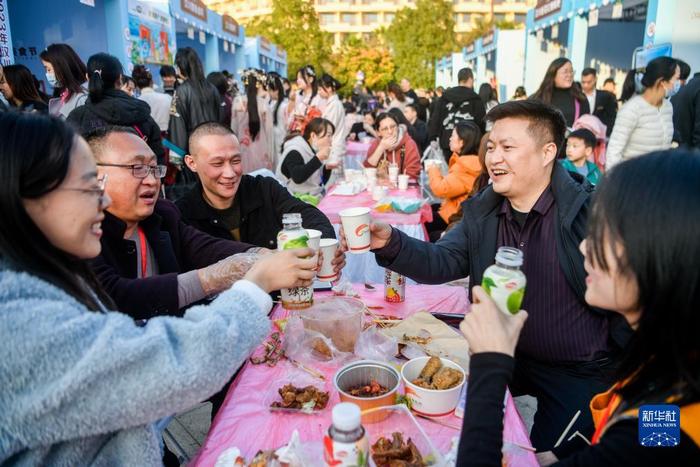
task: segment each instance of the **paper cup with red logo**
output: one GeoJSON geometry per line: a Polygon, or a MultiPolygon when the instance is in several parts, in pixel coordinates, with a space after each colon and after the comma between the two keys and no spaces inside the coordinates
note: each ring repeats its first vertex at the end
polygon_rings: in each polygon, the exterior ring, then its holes
{"type": "Polygon", "coordinates": [[[320,243],[322,232],[318,230],[312,229],[306,229],[307,234],[309,238],[307,243],[309,248],[314,249],[312,250],[318,251],[320,247],[320,243]]]}
{"type": "Polygon", "coordinates": [[[334,272],[334,268],[331,263],[335,256],[339,243],[337,239],[320,239],[320,249],[323,255],[323,261],[317,274],[317,279],[321,281],[328,282],[335,281],[338,277],[338,273],[334,272]]]}
{"type": "Polygon", "coordinates": [[[340,219],[344,230],[349,252],[355,254],[360,254],[370,250],[370,208],[363,207],[347,208],[339,212],[340,219]]]}

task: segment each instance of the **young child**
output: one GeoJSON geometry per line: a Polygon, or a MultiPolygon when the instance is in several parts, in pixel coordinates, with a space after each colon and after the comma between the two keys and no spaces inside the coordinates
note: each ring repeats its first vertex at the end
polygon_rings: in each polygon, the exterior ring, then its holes
{"type": "Polygon", "coordinates": [[[571,172],[580,174],[586,178],[592,185],[596,185],[602,175],[599,168],[594,163],[589,160],[592,156],[595,147],[597,142],[595,136],[590,130],[584,129],[579,129],[572,132],[567,139],[566,150],[566,159],[562,159],[561,162],[564,168],[571,172]]]}

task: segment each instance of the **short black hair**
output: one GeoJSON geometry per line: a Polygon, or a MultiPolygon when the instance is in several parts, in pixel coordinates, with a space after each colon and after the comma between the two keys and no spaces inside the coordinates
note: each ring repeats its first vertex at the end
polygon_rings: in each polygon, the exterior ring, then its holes
{"type": "Polygon", "coordinates": [[[162,65],[159,71],[160,76],[162,77],[173,76],[177,76],[176,71],[174,67],[170,65],[162,65]]]}
{"type": "Polygon", "coordinates": [[[604,85],[610,83],[611,83],[615,84],[615,80],[613,78],[609,77],[604,80],[604,85]]]}
{"type": "Polygon", "coordinates": [[[597,76],[597,73],[595,69],[590,67],[586,67],[588,68],[584,68],[582,72],[582,76],[588,76],[590,75],[597,76]]]}
{"type": "Polygon", "coordinates": [[[465,82],[469,80],[474,78],[473,72],[471,68],[466,67],[461,69],[460,69],[457,76],[458,78],[458,82],[465,82]]]}
{"type": "Polygon", "coordinates": [[[419,111],[419,109],[417,104],[415,103],[410,103],[405,105],[406,108],[410,108],[414,110],[417,114],[419,111]]]}
{"type": "Polygon", "coordinates": [[[114,133],[124,133],[133,135],[140,137],[132,127],[113,125],[106,125],[97,127],[90,130],[83,134],[83,136],[90,147],[96,160],[100,161],[102,155],[107,147],[107,140],[110,135],[114,133]]]}
{"type": "Polygon", "coordinates": [[[528,128],[528,132],[543,145],[552,142],[556,145],[558,152],[562,148],[567,128],[565,119],[561,111],[548,104],[546,104],[538,100],[528,100],[510,101],[496,106],[489,111],[486,117],[487,120],[493,123],[506,118],[515,118],[524,119],[529,122],[528,128]]]}
{"type": "Polygon", "coordinates": [[[676,59],[678,65],[680,69],[679,79],[682,80],[687,80],[691,72],[691,68],[689,64],[679,59],[676,59]]]}
{"type": "Polygon", "coordinates": [[[597,140],[594,134],[590,130],[583,128],[581,128],[574,131],[569,134],[568,139],[574,138],[581,139],[584,143],[585,147],[593,148],[597,145],[597,140]]]}

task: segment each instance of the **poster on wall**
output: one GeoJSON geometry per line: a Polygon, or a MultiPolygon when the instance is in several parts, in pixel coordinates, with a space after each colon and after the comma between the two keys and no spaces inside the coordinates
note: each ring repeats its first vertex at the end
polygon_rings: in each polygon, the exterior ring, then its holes
{"type": "Polygon", "coordinates": [[[135,64],[143,64],[147,63],[158,64],[172,64],[175,50],[174,34],[167,2],[163,2],[164,7],[159,8],[151,2],[147,3],[137,0],[128,0],[128,12],[129,32],[131,44],[130,50],[131,61],[135,64]]]}
{"type": "Polygon", "coordinates": [[[6,0],[0,0],[0,66],[6,66],[14,63],[13,55],[13,50],[9,19],[9,14],[6,0]]]}

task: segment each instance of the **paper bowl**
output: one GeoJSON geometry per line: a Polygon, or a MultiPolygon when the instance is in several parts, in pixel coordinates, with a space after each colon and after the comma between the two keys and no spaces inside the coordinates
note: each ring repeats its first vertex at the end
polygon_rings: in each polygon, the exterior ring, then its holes
{"type": "Polygon", "coordinates": [[[462,387],[466,381],[466,374],[462,368],[456,363],[445,358],[441,358],[442,365],[459,371],[462,375],[462,381],[455,387],[445,390],[425,389],[410,382],[416,379],[430,358],[426,356],[413,359],[404,364],[401,370],[401,376],[405,386],[406,397],[411,399],[412,403],[412,410],[421,415],[436,417],[449,415],[453,413],[458,404],[462,387]]]}
{"type": "Polygon", "coordinates": [[[350,402],[358,405],[363,412],[362,423],[374,423],[384,420],[389,414],[380,412],[365,414],[364,411],[380,407],[394,405],[400,382],[399,372],[391,366],[383,362],[368,360],[362,360],[347,365],[339,369],[334,378],[334,385],[342,402],[350,402]],[[389,389],[389,393],[376,397],[359,397],[351,395],[349,391],[359,386],[368,384],[374,379],[381,385],[389,389]]]}

